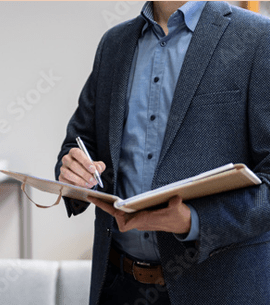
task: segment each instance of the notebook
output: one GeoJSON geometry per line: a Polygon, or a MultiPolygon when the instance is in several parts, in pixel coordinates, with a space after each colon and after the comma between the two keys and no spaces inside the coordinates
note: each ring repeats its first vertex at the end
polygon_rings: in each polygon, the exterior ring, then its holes
{"type": "MultiPolygon", "coordinates": [[[[109,204],[113,204],[115,208],[130,213],[140,210],[156,206],[166,202],[171,198],[177,195],[181,196],[182,200],[185,201],[206,196],[233,190],[261,184],[262,182],[245,164],[233,164],[231,163],[200,174],[183,180],[178,181],[156,189],[140,194],[124,200],[116,196],[95,190],[76,186],[62,182],[50,180],[16,172],[4,170],[0,170],[3,173],[17,180],[21,181],[23,191],[26,184],[37,189],[42,191],[59,195],[58,201],[54,205],[58,204],[62,196],[85,201],[90,201],[86,198],[89,196],[101,199],[109,204]]],[[[47,207],[34,203],[39,207],[47,207]]]]}

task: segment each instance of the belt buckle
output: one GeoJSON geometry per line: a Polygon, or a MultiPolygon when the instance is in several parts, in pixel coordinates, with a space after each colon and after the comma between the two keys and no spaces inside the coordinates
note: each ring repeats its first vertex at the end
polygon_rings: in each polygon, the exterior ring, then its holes
{"type": "Polygon", "coordinates": [[[133,261],[132,266],[132,274],[135,280],[140,282],[136,277],[134,270],[134,266],[138,266],[149,267],[152,265],[150,263],[135,261],[133,261]]]}

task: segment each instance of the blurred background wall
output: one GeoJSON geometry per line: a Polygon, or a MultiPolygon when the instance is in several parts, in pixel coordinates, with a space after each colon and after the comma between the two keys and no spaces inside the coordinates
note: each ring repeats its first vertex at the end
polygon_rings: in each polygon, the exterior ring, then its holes
{"type": "MultiPolygon", "coordinates": [[[[54,180],[54,167],[60,147],[65,135],[66,126],[77,105],[79,94],[91,70],[97,45],[102,35],[112,26],[125,20],[130,19],[139,14],[143,2],[105,2],[101,1],[77,2],[48,2],[0,2],[0,35],[1,45],[0,52],[1,56],[0,81],[0,137],[1,141],[0,158],[8,161],[8,169],[54,180]]],[[[69,259],[88,258],[91,252],[93,233],[94,208],[90,207],[84,214],[68,219],[63,202],[59,205],[47,210],[39,209],[29,202],[31,206],[32,238],[32,257],[38,259],[69,259]]],[[[13,194],[7,198],[0,208],[0,223],[5,224],[0,235],[0,257],[14,257],[18,251],[18,233],[15,224],[18,219],[18,212],[14,202],[15,198],[13,194]]],[[[42,204],[52,204],[57,197],[32,189],[32,197],[35,202],[42,204]]]]}
{"type": "MultiPolygon", "coordinates": [[[[131,1],[45,2],[0,2],[0,37],[1,41],[0,54],[0,143],[0,160],[6,160],[8,169],[54,180],[54,168],[59,150],[65,135],[66,126],[77,105],[79,94],[91,70],[96,48],[99,41],[104,32],[117,23],[130,19],[138,15],[144,2],[138,1],[131,1]]],[[[29,257],[36,259],[60,260],[67,259],[85,259],[91,257],[93,237],[94,207],[90,206],[86,212],[76,217],[68,218],[63,202],[59,205],[47,210],[39,209],[29,202],[30,213],[28,221],[31,225],[30,240],[30,252],[29,257]]],[[[18,223],[20,218],[16,201],[17,197],[13,193],[9,194],[7,189],[0,189],[5,196],[0,196],[0,258],[14,258],[18,256],[18,249],[20,230],[18,223]]],[[[40,192],[33,189],[31,195],[34,201],[41,204],[51,204],[56,200],[56,196],[40,192]]],[[[261,13],[269,16],[270,8],[269,1],[261,3],[261,13]]]]}

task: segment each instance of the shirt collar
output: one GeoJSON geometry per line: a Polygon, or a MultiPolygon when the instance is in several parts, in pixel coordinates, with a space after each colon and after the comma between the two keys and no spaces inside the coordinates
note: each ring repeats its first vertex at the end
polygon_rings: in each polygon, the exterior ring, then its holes
{"type": "Polygon", "coordinates": [[[181,10],[183,12],[184,16],[185,22],[188,28],[189,28],[193,33],[195,29],[200,17],[206,3],[206,1],[189,1],[178,10],[181,10]]]}
{"type": "MultiPolygon", "coordinates": [[[[200,17],[206,3],[206,1],[189,1],[178,9],[178,10],[174,13],[175,15],[177,11],[180,16],[182,13],[184,17],[184,21],[187,27],[188,27],[193,33],[195,29],[200,17]]],[[[153,10],[153,5],[152,1],[147,1],[143,7],[142,11],[141,12],[142,17],[146,20],[146,23],[142,30],[142,34],[144,33],[147,28],[155,24],[158,24],[154,21],[153,10]]],[[[179,22],[182,22],[182,18],[178,18],[179,22]]],[[[170,18],[169,21],[170,23],[170,18]]]]}

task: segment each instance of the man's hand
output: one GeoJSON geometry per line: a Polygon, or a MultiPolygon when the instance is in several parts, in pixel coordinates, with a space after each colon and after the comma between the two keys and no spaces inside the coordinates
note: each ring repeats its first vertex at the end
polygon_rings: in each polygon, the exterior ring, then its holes
{"type": "Polygon", "coordinates": [[[95,168],[101,174],[105,169],[106,167],[103,161],[95,162],[91,162],[80,148],[72,148],[67,155],[62,158],[62,165],[60,171],[59,181],[71,184],[82,187],[91,188],[97,184],[97,182],[94,177],[95,168]]]}
{"type": "Polygon", "coordinates": [[[121,232],[125,232],[135,228],[142,231],[163,231],[170,232],[178,234],[188,233],[190,231],[191,223],[191,215],[189,207],[183,203],[181,198],[178,196],[174,196],[169,202],[167,207],[155,210],[154,211],[144,210],[133,213],[127,213],[116,209],[111,205],[98,199],[92,197],[88,197],[88,200],[93,203],[100,208],[114,217],[117,221],[118,227],[121,232]]]}

